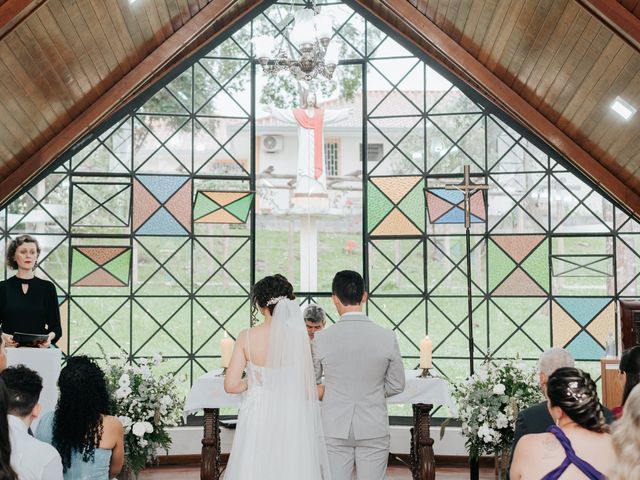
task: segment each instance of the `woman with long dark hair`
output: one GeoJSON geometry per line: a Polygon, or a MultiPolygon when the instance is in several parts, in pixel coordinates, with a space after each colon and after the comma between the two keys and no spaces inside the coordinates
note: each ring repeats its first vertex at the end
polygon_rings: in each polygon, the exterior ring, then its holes
{"type": "Polygon", "coordinates": [[[0,378],[0,480],[18,480],[17,475],[11,466],[10,462],[11,454],[11,447],[9,438],[8,413],[8,404],[9,400],[8,396],[8,392],[3,380],[0,378]]]}
{"type": "Polygon", "coordinates": [[[44,414],[38,425],[36,433],[37,438],[53,445],[58,451],[62,459],[65,480],[107,480],[120,472],[124,459],[124,434],[121,422],[115,417],[108,415],[109,407],[109,397],[104,373],[95,362],[84,356],[68,357],[66,366],[62,370],[58,381],[59,391],[59,398],[55,411],[44,414]]]}
{"type": "Polygon", "coordinates": [[[592,480],[604,480],[614,466],[616,459],[611,438],[598,397],[595,383],[589,374],[574,368],[559,368],[549,377],[546,389],[549,411],[555,423],[546,433],[525,435],[517,444],[509,476],[513,480],[536,479],[549,480],[585,478],[592,480]]]}

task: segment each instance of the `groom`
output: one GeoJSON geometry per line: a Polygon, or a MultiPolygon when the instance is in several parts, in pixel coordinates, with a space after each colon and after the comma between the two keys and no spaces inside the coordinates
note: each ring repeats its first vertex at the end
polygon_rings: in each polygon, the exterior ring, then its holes
{"type": "Polygon", "coordinates": [[[390,439],[386,398],[404,391],[405,380],[404,369],[396,338],[393,332],[375,324],[361,311],[367,299],[362,276],[356,272],[347,270],[336,273],[332,285],[332,299],[341,318],[335,325],[316,334],[312,347],[315,370],[318,384],[324,372],[324,394],[322,404],[322,421],[333,480],[351,480],[355,464],[359,480],[384,480],[389,453],[390,439]]]}

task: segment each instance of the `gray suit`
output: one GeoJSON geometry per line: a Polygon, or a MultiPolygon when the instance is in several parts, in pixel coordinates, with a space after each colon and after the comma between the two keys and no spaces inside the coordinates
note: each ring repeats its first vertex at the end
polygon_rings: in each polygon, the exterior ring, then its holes
{"type": "Polygon", "coordinates": [[[340,321],[326,330],[316,333],[312,346],[315,371],[318,383],[324,373],[325,392],[322,403],[322,418],[329,456],[333,480],[350,480],[355,463],[359,479],[370,480],[384,479],[389,451],[389,429],[386,397],[403,392],[405,383],[404,368],[394,332],[377,325],[362,313],[351,313],[343,316],[340,321]]]}

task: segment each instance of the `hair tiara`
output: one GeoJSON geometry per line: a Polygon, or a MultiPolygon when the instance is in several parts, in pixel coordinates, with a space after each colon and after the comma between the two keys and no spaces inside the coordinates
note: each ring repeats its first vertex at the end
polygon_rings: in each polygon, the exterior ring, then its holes
{"type": "Polygon", "coordinates": [[[266,306],[276,305],[279,301],[288,298],[285,296],[279,296],[277,297],[271,298],[271,299],[267,301],[266,306]]]}

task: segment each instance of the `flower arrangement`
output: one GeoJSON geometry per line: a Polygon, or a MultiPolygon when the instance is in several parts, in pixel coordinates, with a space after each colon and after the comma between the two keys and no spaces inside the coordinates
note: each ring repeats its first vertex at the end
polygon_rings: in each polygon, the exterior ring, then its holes
{"type": "Polygon", "coordinates": [[[462,430],[467,439],[466,446],[472,459],[478,459],[483,454],[501,455],[510,448],[513,440],[516,419],[520,411],[542,400],[543,396],[536,378],[535,369],[527,367],[518,359],[501,362],[487,361],[480,366],[471,377],[453,387],[452,395],[458,404],[458,416],[462,423],[462,430]]]}
{"type": "Polygon", "coordinates": [[[156,354],[151,361],[144,358],[138,359],[138,365],[129,363],[125,354],[115,359],[105,357],[105,373],[112,402],[112,413],[119,418],[123,425],[125,433],[125,468],[136,474],[156,458],[156,450],[160,448],[167,450],[171,444],[171,439],[167,431],[167,427],[179,424],[184,400],[179,393],[178,384],[183,382],[183,379],[171,374],[156,375],[153,370],[161,364],[163,358],[156,354]]]}

